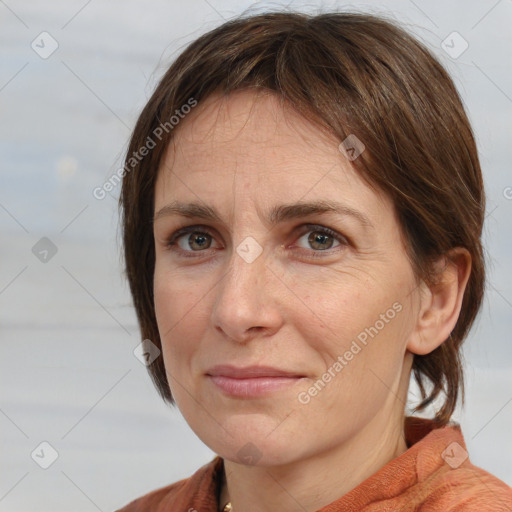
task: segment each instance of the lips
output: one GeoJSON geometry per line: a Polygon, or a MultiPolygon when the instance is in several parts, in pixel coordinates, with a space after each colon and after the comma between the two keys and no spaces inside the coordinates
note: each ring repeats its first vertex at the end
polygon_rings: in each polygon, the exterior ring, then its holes
{"type": "Polygon", "coordinates": [[[305,376],[292,371],[283,370],[272,367],[266,366],[235,367],[230,365],[218,365],[207,371],[206,374],[212,376],[222,376],[237,379],[262,378],[265,377],[303,377],[305,376]]]}
{"type": "Polygon", "coordinates": [[[304,375],[291,371],[265,366],[236,367],[228,365],[220,365],[212,368],[205,373],[213,384],[225,394],[234,397],[244,398],[257,397],[275,392],[295,384],[305,377],[304,375]]]}

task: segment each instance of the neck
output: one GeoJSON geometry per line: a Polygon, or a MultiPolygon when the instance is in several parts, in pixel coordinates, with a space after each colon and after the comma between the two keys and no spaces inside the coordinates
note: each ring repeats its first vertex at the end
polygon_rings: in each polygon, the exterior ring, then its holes
{"type": "Polygon", "coordinates": [[[221,507],[228,501],[232,502],[233,512],[257,512],[263,510],[279,510],[283,512],[302,510],[306,512],[313,512],[340,498],[377,471],[387,463],[407,450],[403,429],[403,409],[399,411],[391,418],[388,410],[382,409],[366,426],[350,439],[340,445],[309,458],[279,466],[246,466],[224,459],[225,483],[220,499],[221,507]]]}

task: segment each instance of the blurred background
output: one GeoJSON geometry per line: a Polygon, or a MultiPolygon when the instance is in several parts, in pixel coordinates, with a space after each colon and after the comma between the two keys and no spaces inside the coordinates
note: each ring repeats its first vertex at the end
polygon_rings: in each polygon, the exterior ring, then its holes
{"type": "Polygon", "coordinates": [[[512,4],[511,0],[433,1],[419,0],[356,2],[252,2],[228,0],[151,1],[74,0],[37,2],[33,0],[0,0],[0,353],[0,416],[1,450],[0,511],[111,511],[152,490],[188,476],[215,456],[192,432],[177,410],[165,406],[154,389],[143,363],[133,353],[141,342],[127,284],[122,275],[117,208],[118,186],[98,200],[92,194],[119,168],[134,121],[164,71],[189,41],[248,9],[255,13],[283,8],[314,13],[336,10],[354,10],[386,15],[397,20],[428,45],[451,72],[463,98],[476,134],[489,198],[484,237],[489,263],[489,278],[484,306],[466,346],[467,403],[454,417],[461,425],[472,461],[512,485],[512,345],[510,338],[512,298],[512,187],[510,134],[512,117],[511,30],[512,4]]]}

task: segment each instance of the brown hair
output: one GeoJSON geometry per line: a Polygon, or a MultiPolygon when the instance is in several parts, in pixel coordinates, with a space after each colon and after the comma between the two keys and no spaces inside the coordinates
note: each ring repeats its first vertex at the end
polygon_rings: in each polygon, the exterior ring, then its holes
{"type": "MultiPolygon", "coordinates": [[[[215,92],[226,94],[244,88],[273,91],[310,121],[342,140],[354,133],[367,149],[352,163],[365,181],[374,189],[384,191],[393,201],[406,243],[408,255],[417,278],[433,283],[432,262],[455,247],[465,247],[472,256],[472,268],[457,323],[449,338],[430,354],[414,356],[413,372],[423,398],[416,410],[423,410],[444,391],[445,399],[435,418],[446,424],[455,408],[459,391],[464,398],[461,346],[480,308],[484,292],[485,262],[480,238],[484,219],[485,201],[483,182],[474,137],[460,98],[450,77],[426,47],[393,23],[372,15],[349,13],[326,13],[313,16],[300,13],[274,12],[231,20],[193,41],[178,57],[165,74],[139,117],[132,135],[126,159],[120,202],[126,270],[142,335],[161,348],[153,301],[153,280],[155,257],[152,225],[155,183],[161,158],[174,134],[168,120],[192,99],[198,102],[215,92]],[[133,158],[150,139],[155,146],[142,157],[133,158]]],[[[148,368],[154,383],[165,401],[174,404],[166,376],[163,359],[159,357],[148,368]]]]}

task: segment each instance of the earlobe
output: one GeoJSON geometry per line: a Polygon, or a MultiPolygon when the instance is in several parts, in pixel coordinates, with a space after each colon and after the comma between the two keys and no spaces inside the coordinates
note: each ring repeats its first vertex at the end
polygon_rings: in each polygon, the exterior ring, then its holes
{"type": "Polygon", "coordinates": [[[411,335],[406,348],[414,354],[425,355],[431,352],[441,345],[450,335],[456,325],[460,312],[465,289],[471,272],[471,254],[464,248],[458,247],[451,250],[436,262],[435,267],[437,277],[435,283],[427,285],[424,281],[420,286],[420,304],[415,328],[411,335]]]}

